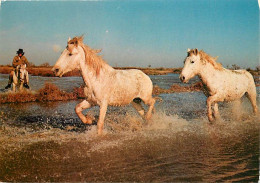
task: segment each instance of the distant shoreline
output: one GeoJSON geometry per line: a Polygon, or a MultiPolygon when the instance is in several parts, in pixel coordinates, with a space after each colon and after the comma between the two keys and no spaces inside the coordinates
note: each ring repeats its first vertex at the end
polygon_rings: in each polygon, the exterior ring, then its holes
{"type": "MultiPolygon", "coordinates": [[[[166,75],[171,73],[180,74],[182,69],[183,68],[166,68],[162,67],[158,68],[154,68],[130,67],[113,67],[116,69],[126,70],[127,69],[137,69],[143,71],[145,74],[150,75],[166,75]]],[[[52,71],[51,72],[52,67],[32,66],[34,67],[28,67],[27,69],[30,75],[35,76],[51,77],[55,77],[52,71]]],[[[3,74],[9,74],[13,68],[14,67],[8,66],[0,66],[0,73],[3,74]]],[[[77,76],[81,76],[80,72],[75,70],[65,74],[64,77],[77,76]]],[[[260,72],[255,70],[251,70],[249,71],[252,75],[256,76],[260,76],[260,72]]]]}
{"type": "MultiPolygon", "coordinates": [[[[130,67],[113,67],[118,70],[119,69],[123,70],[130,69],[138,69],[144,72],[145,74],[150,75],[165,75],[170,73],[174,73],[178,74],[180,73],[182,68],[162,68],[164,67],[158,68],[148,68],[130,67]]],[[[28,67],[27,69],[30,75],[35,76],[54,77],[56,77],[55,76],[52,71],[51,72],[52,67],[32,66],[34,67],[28,67]]],[[[8,66],[0,66],[0,73],[3,74],[9,74],[13,68],[14,67],[8,66]]],[[[77,76],[81,76],[80,72],[75,70],[65,74],[64,77],[77,76]]]]}

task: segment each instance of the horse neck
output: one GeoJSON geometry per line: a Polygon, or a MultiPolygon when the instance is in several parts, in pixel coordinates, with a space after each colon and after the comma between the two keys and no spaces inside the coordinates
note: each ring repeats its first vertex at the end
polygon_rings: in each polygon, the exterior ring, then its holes
{"type": "Polygon", "coordinates": [[[21,68],[19,67],[17,67],[17,69],[15,73],[15,74],[18,79],[19,80],[20,80],[20,76],[21,68]]]}
{"type": "Polygon", "coordinates": [[[112,67],[107,64],[104,64],[100,70],[100,73],[97,75],[96,71],[90,69],[85,59],[85,54],[83,50],[82,54],[82,58],[80,60],[80,71],[82,76],[85,83],[88,87],[88,88],[92,89],[97,83],[97,81],[99,81],[101,82],[105,80],[105,75],[109,75],[111,73],[115,71],[112,67]]]}
{"type": "Polygon", "coordinates": [[[220,71],[214,68],[212,64],[208,63],[204,64],[206,65],[201,65],[204,67],[202,68],[201,68],[198,74],[199,77],[204,84],[209,85],[207,84],[211,83],[211,81],[215,80],[216,75],[220,72],[220,71]]]}
{"type": "Polygon", "coordinates": [[[18,71],[18,77],[16,77],[20,80],[24,80],[25,76],[25,69],[20,68],[18,71]]]}
{"type": "Polygon", "coordinates": [[[26,71],[25,69],[24,69],[20,69],[20,77],[22,75],[24,78],[26,71]]]}

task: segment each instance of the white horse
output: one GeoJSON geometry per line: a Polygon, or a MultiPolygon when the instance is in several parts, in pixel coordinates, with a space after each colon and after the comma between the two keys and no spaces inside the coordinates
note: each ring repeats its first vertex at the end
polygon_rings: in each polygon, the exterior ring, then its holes
{"type": "Polygon", "coordinates": [[[122,106],[131,103],[141,116],[148,120],[150,119],[155,104],[155,100],[152,96],[153,84],[149,77],[139,70],[134,69],[126,70],[115,70],[110,66],[99,56],[96,54],[101,50],[94,50],[83,43],[83,36],[79,37],[75,37],[68,40],[66,49],[62,53],[60,57],[52,69],[56,76],[62,77],[62,75],[75,69],[79,69],[85,83],[84,93],[86,97],[82,102],[76,105],[75,111],[84,124],[92,124],[93,119],[88,116],[83,115],[82,111],[96,105],[100,106],[100,113],[98,123],[98,134],[102,134],[105,116],[108,105],[115,106],[122,106]],[[148,112],[144,115],[144,109],[142,108],[141,101],[142,101],[149,106],[148,112]]]}
{"type": "Polygon", "coordinates": [[[223,68],[221,64],[216,62],[217,57],[216,59],[207,54],[203,50],[199,51],[196,49],[188,50],[188,54],[184,62],[184,67],[180,75],[180,78],[182,82],[186,83],[192,78],[197,75],[198,75],[202,82],[203,82],[205,91],[204,92],[207,97],[207,101],[208,117],[209,121],[213,121],[213,117],[211,105],[214,104],[214,114],[215,118],[220,118],[217,102],[230,101],[239,100],[246,93],[252,105],[254,113],[257,113],[256,96],[256,88],[253,77],[250,73],[245,70],[230,70],[223,68]]]}
{"type": "Polygon", "coordinates": [[[29,78],[28,71],[26,69],[26,64],[20,64],[22,65],[18,65],[14,72],[13,71],[12,78],[13,76],[12,81],[13,81],[12,84],[12,91],[16,92],[16,86],[20,87],[19,88],[19,91],[23,91],[24,89],[24,85],[25,83],[29,84],[29,78]]]}

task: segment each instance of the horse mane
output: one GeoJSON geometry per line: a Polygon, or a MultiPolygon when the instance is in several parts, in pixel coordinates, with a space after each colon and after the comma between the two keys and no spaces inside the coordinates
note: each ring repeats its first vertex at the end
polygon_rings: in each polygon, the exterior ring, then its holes
{"type": "Polygon", "coordinates": [[[81,37],[75,37],[69,41],[68,42],[68,47],[70,47],[69,44],[74,44],[74,46],[81,46],[83,48],[85,55],[85,60],[87,64],[94,72],[98,76],[100,72],[100,71],[107,63],[103,60],[101,56],[97,55],[97,54],[101,52],[101,49],[98,50],[92,49],[87,45],[86,46],[83,42],[83,36],[79,36],[81,37]]]}
{"type": "Polygon", "coordinates": [[[219,58],[217,57],[213,57],[206,53],[202,50],[199,51],[199,52],[201,60],[204,62],[206,61],[207,62],[211,64],[211,66],[212,64],[214,68],[218,70],[222,70],[223,68],[222,64],[215,61],[219,58]]]}
{"type": "Polygon", "coordinates": [[[223,68],[222,64],[215,61],[219,58],[217,57],[213,57],[206,53],[202,50],[198,51],[197,49],[193,49],[189,51],[188,52],[188,56],[190,56],[194,54],[195,55],[199,54],[200,56],[200,60],[201,58],[202,63],[206,63],[207,62],[211,64],[214,68],[218,70],[222,70],[223,68]]]}

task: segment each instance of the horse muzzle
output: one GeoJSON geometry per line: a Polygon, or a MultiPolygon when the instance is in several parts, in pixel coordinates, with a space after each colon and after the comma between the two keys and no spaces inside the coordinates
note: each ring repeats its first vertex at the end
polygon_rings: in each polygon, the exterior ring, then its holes
{"type": "Polygon", "coordinates": [[[180,75],[179,79],[180,77],[180,79],[183,83],[187,83],[188,82],[185,77],[186,76],[180,75]]]}
{"type": "Polygon", "coordinates": [[[55,76],[60,77],[62,76],[60,69],[58,68],[53,67],[52,69],[52,73],[53,72],[55,76]]]}
{"type": "Polygon", "coordinates": [[[185,76],[181,75],[180,74],[179,79],[183,82],[185,80],[185,76]]]}

